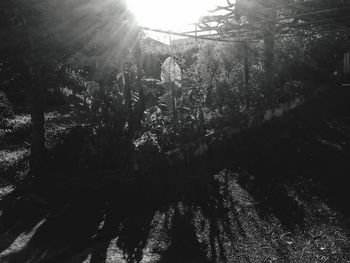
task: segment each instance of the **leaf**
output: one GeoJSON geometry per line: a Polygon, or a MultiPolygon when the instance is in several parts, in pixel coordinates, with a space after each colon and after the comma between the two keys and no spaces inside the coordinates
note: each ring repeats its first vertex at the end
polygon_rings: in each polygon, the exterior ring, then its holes
{"type": "Polygon", "coordinates": [[[132,99],[134,102],[138,102],[139,101],[139,97],[138,93],[135,93],[132,95],[132,99]]]}
{"type": "Polygon", "coordinates": [[[166,105],[167,106],[167,110],[170,112],[172,111],[174,107],[172,97],[173,96],[169,93],[168,93],[164,95],[160,98],[161,102],[162,103],[166,105]]]}
{"type": "Polygon", "coordinates": [[[161,82],[159,80],[150,78],[144,78],[143,81],[143,88],[145,95],[151,94],[154,98],[158,97],[158,95],[160,95],[164,89],[161,82]]]}
{"type": "Polygon", "coordinates": [[[87,88],[87,92],[90,96],[94,95],[98,90],[99,92],[100,87],[99,83],[98,83],[95,81],[87,81],[86,84],[87,88]]]}
{"type": "Polygon", "coordinates": [[[182,80],[181,74],[181,70],[179,66],[172,57],[168,57],[164,62],[161,67],[161,79],[163,83],[174,83],[178,86],[180,86],[181,78],[182,80]]]}
{"type": "Polygon", "coordinates": [[[126,72],[122,71],[118,73],[116,77],[116,80],[119,81],[121,80],[123,85],[125,85],[125,73],[126,72]]]}

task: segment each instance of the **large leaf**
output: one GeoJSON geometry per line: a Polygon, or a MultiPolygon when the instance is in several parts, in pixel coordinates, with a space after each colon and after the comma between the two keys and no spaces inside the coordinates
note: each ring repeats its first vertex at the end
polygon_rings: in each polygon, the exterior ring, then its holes
{"type": "Polygon", "coordinates": [[[163,83],[173,83],[177,86],[180,86],[181,80],[181,70],[179,66],[172,57],[168,57],[164,62],[161,67],[161,79],[163,83]]]}

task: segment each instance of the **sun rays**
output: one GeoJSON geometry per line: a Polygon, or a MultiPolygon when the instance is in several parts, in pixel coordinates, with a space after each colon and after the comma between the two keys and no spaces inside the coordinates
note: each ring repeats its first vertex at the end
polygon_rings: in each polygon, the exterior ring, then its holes
{"type": "Polygon", "coordinates": [[[213,8],[216,4],[220,2],[219,0],[179,0],[175,1],[167,0],[151,0],[147,1],[131,0],[127,0],[128,7],[134,15],[138,23],[142,26],[167,29],[183,26],[190,23],[194,23],[202,16],[206,14],[209,9],[213,8]]]}

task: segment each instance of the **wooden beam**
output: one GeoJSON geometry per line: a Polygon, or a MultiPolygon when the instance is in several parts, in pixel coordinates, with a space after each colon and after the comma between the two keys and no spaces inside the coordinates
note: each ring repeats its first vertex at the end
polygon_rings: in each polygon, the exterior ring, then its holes
{"type": "MultiPolygon", "coordinates": [[[[289,34],[289,33],[299,29],[307,30],[317,26],[334,26],[334,24],[344,23],[350,20],[350,16],[335,16],[340,12],[346,12],[350,11],[350,6],[326,9],[292,15],[285,17],[280,17],[277,19],[265,19],[262,17],[256,17],[262,21],[241,25],[232,23],[231,19],[234,18],[234,10],[235,4],[231,4],[229,0],[227,6],[219,6],[212,12],[226,10],[228,14],[220,15],[212,15],[204,17],[199,23],[194,23],[197,27],[195,31],[177,32],[143,27],[145,28],[142,29],[157,32],[179,36],[206,40],[226,42],[240,42],[246,38],[252,38],[261,39],[262,33],[266,30],[265,26],[266,22],[271,23],[275,23],[276,27],[276,33],[280,35],[289,34]],[[282,22],[291,19],[296,19],[311,16],[327,15],[328,14],[332,14],[333,18],[322,19],[297,23],[289,22],[282,22]]],[[[305,1],[268,7],[265,7],[271,10],[276,10],[288,8],[296,8],[307,4],[312,5],[318,3],[318,0],[308,0],[310,1],[305,1]]],[[[338,3],[340,1],[333,0],[338,3]]]]}
{"type": "Polygon", "coordinates": [[[333,24],[339,22],[350,20],[350,13],[349,15],[342,17],[338,17],[334,18],[326,19],[319,20],[306,22],[296,23],[281,23],[277,24],[278,29],[289,27],[299,28],[301,27],[315,25],[328,25],[333,24]]]}
{"type": "Polygon", "coordinates": [[[214,38],[208,37],[204,37],[187,34],[171,31],[163,30],[159,29],[155,29],[147,27],[141,27],[141,29],[155,32],[162,33],[179,36],[191,38],[195,38],[205,40],[215,41],[222,42],[240,42],[240,40],[232,39],[214,38]]]}
{"type": "Polygon", "coordinates": [[[320,15],[327,14],[339,11],[350,11],[350,6],[341,8],[336,8],[321,10],[305,13],[300,14],[287,17],[279,19],[280,20],[294,19],[298,18],[307,17],[305,16],[320,15]]]}

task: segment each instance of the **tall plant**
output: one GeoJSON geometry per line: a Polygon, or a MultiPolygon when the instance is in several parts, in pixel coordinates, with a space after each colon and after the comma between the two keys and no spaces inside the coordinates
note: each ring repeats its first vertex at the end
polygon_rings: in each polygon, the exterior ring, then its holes
{"type": "Polygon", "coordinates": [[[161,80],[165,88],[165,93],[163,97],[163,99],[166,104],[168,108],[168,111],[172,112],[174,117],[174,123],[178,122],[177,121],[177,103],[176,94],[180,92],[181,86],[182,75],[180,67],[172,57],[168,57],[164,62],[161,67],[161,80]]]}

